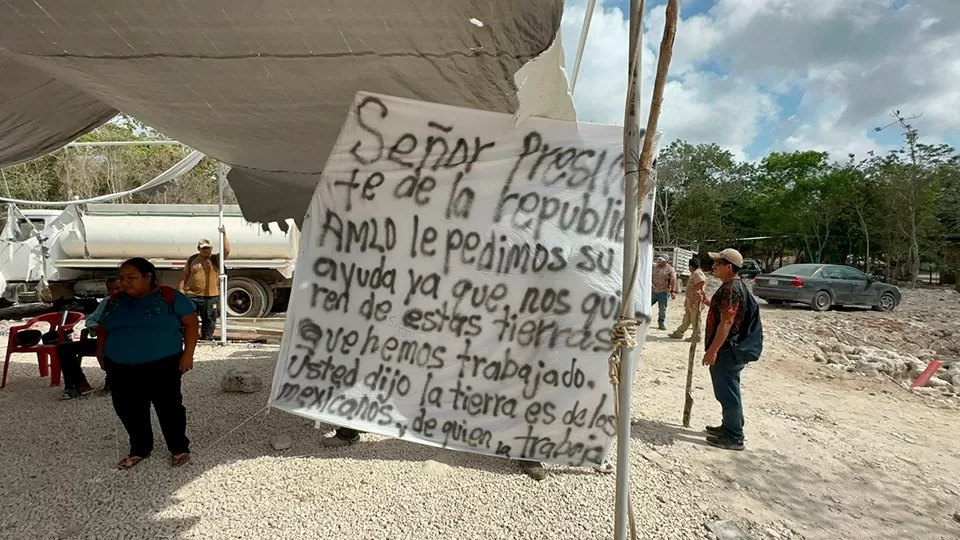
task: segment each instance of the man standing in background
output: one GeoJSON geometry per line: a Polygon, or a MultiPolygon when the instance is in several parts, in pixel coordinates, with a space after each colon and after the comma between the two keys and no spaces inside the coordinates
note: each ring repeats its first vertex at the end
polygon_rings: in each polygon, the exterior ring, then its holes
{"type": "MultiPolygon", "coordinates": [[[[178,286],[179,291],[185,294],[194,302],[201,321],[201,340],[213,340],[219,305],[219,273],[220,261],[219,256],[212,253],[213,246],[209,239],[201,239],[198,243],[198,253],[190,257],[186,262],[183,274],[178,286]]],[[[230,244],[223,226],[218,230],[223,236],[223,258],[228,259],[230,252],[230,244]]]]}
{"type": "Polygon", "coordinates": [[[694,322],[701,312],[702,296],[705,287],[706,277],[704,273],[700,268],[700,261],[696,258],[691,258],[689,262],[690,277],[685,290],[685,295],[684,304],[685,310],[683,319],[681,325],[669,337],[676,339],[682,339],[686,331],[694,322]]]}
{"type": "Polygon", "coordinates": [[[666,330],[665,322],[667,306],[670,299],[675,299],[678,291],[677,282],[677,276],[674,269],[663,256],[658,256],[652,272],[652,300],[651,305],[658,304],[658,330],[666,330]]]}

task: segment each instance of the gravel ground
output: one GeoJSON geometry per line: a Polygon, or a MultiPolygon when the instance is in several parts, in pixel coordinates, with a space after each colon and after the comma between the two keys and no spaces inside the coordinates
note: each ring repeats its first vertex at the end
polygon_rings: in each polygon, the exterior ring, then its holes
{"type": "MultiPolygon", "coordinates": [[[[230,367],[250,368],[270,384],[276,355],[276,347],[234,344],[227,347],[202,346],[195,369],[183,381],[194,460],[183,469],[171,470],[158,432],[155,455],[131,471],[117,472],[115,465],[126,449],[125,436],[106,396],[64,402],[37,374],[35,361],[25,354],[14,357],[7,388],[0,393],[0,539],[132,538],[545,539],[600,539],[612,537],[614,477],[585,470],[554,468],[544,482],[532,482],[511,462],[369,436],[361,444],[344,449],[320,449],[317,444],[325,431],[304,420],[278,411],[265,412],[268,389],[252,394],[221,393],[219,379],[230,367]],[[276,433],[291,436],[294,447],[282,452],[270,448],[268,438],[276,433]]],[[[688,346],[655,331],[649,337],[635,386],[633,443],[631,465],[633,502],[642,539],[713,539],[703,524],[718,518],[735,520],[756,539],[958,539],[960,524],[952,516],[960,510],[958,412],[911,394],[890,381],[834,373],[832,380],[798,345],[771,334],[764,359],[744,372],[748,451],[739,454],[706,447],[698,430],[719,416],[705,369],[697,367],[693,429],[679,427],[688,346]]],[[[773,329],[817,324],[822,315],[800,310],[764,309],[765,327],[773,329]]],[[[92,384],[102,384],[102,375],[90,359],[86,370],[92,384]]],[[[680,312],[671,305],[669,325],[678,323],[680,312]]],[[[866,312],[857,317],[897,317],[866,312]]]]}

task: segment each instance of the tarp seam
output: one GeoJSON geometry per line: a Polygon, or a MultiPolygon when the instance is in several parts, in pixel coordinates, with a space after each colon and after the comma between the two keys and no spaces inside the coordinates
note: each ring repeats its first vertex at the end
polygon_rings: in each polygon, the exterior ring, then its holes
{"type": "Polygon", "coordinates": [[[301,59],[355,57],[412,58],[432,58],[473,57],[482,56],[498,58],[509,58],[522,61],[526,61],[537,57],[544,51],[520,55],[503,52],[490,52],[472,49],[468,52],[460,51],[454,51],[443,53],[418,52],[418,53],[362,51],[316,54],[250,53],[252,54],[214,56],[167,53],[154,53],[123,55],[90,55],[71,53],[41,54],[26,52],[17,52],[23,56],[39,58],[62,58],[106,60],[171,59],[228,60],[238,60],[263,58],[280,59],[301,59]]]}

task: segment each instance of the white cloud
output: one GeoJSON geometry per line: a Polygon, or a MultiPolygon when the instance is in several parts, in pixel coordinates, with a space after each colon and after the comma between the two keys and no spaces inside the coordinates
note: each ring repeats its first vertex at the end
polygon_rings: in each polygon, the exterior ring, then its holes
{"type": "MultiPolygon", "coordinates": [[[[700,72],[693,69],[701,54],[696,48],[681,48],[678,41],[677,54],[678,64],[688,66],[687,70],[671,70],[671,79],[665,90],[664,107],[659,124],[667,140],[681,138],[693,142],[717,142],[742,157],[762,123],[776,117],[775,101],[755,85],[743,79],[700,72]]],[[[628,47],[628,25],[621,10],[605,5],[601,0],[593,17],[574,97],[580,121],[622,124],[626,92],[628,47]]],[[[574,4],[566,8],[562,29],[568,66],[573,66],[585,10],[583,4],[574,4]]],[[[642,67],[642,107],[645,121],[649,106],[656,66],[655,52],[645,40],[642,67]]],[[[710,49],[700,45],[702,51],[710,49]]]]}
{"type": "MultiPolygon", "coordinates": [[[[922,137],[934,141],[960,134],[960,56],[960,0],[913,0],[905,5],[899,0],[720,0],[707,13],[681,18],[660,127],[669,139],[683,138],[693,142],[715,142],[742,156],[751,145],[766,150],[818,149],[828,151],[839,160],[851,151],[861,155],[870,150],[885,150],[870,138],[873,127],[887,123],[891,109],[899,109],[906,114],[925,113],[917,123],[922,137]],[[779,110],[777,98],[797,94],[803,96],[796,109],[779,110]]],[[[627,25],[620,10],[601,0],[595,13],[575,95],[581,120],[621,123],[626,83],[627,25]]],[[[572,66],[584,14],[584,1],[568,3],[563,20],[564,46],[572,66]]],[[[648,108],[656,52],[647,44],[644,49],[643,108],[648,108]]],[[[659,46],[665,12],[662,5],[648,13],[646,40],[659,46]]]]}

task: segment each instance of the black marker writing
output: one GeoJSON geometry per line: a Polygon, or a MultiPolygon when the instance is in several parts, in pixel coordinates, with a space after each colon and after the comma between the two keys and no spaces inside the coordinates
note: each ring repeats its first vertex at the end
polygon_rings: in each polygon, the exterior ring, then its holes
{"type": "Polygon", "coordinates": [[[396,225],[391,217],[383,218],[382,222],[377,218],[371,218],[358,223],[348,219],[344,220],[335,212],[327,209],[318,242],[318,247],[325,247],[328,234],[333,236],[334,240],[333,249],[339,253],[350,253],[355,249],[361,253],[372,250],[382,253],[393,249],[396,245],[397,233],[396,225]]]}

